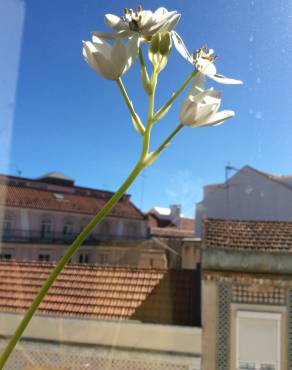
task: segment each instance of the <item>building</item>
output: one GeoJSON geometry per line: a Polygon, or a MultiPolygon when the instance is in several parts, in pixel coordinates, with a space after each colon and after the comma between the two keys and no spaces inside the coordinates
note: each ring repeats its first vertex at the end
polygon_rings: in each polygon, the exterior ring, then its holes
{"type": "MultiPolygon", "coordinates": [[[[87,188],[75,185],[74,180],[56,171],[36,179],[28,179],[12,176],[0,176],[0,258],[4,259],[54,261],[58,260],[64,253],[67,247],[71,243],[81,230],[104,205],[113,194],[112,192],[87,188]]],[[[165,267],[165,255],[164,251],[145,251],[140,244],[148,238],[148,229],[146,216],[131,202],[130,196],[126,193],[110,213],[94,231],[76,254],[72,257],[72,262],[128,265],[138,266],[145,267],[151,267],[151,260],[155,259],[154,267],[165,267]]]]}
{"type": "Polygon", "coordinates": [[[206,219],[204,223],[202,245],[202,325],[203,329],[202,346],[202,370],[249,370],[254,369],[267,370],[286,370],[292,368],[292,222],[254,221],[206,219]]]}
{"type": "Polygon", "coordinates": [[[196,211],[196,236],[200,238],[201,234],[202,221],[204,218],[223,219],[248,220],[285,221],[292,221],[292,176],[277,176],[257,170],[249,166],[245,166],[228,179],[226,177],[226,183],[206,185],[204,188],[203,200],[197,204],[196,211]]]}
{"type": "Polygon", "coordinates": [[[195,238],[195,219],[183,216],[181,213],[181,205],[171,205],[169,208],[155,207],[148,211],[147,216],[148,220],[149,234],[153,241],[162,248],[164,247],[166,252],[168,267],[180,268],[195,269],[200,261],[200,241],[195,238]]]}
{"type": "MultiPolygon", "coordinates": [[[[196,288],[199,283],[199,275],[194,270],[165,270],[73,264],[67,266],[54,284],[28,327],[5,369],[9,370],[62,369],[70,370],[91,369],[180,370],[199,370],[201,359],[201,338],[200,317],[195,317],[196,306],[200,304],[200,297],[196,288]]],[[[52,263],[8,261],[0,261],[0,352],[43,282],[53,267],[52,263]]]]}
{"type": "Polygon", "coordinates": [[[185,217],[181,214],[181,205],[171,205],[169,208],[155,207],[149,210],[147,214],[148,220],[149,232],[152,237],[167,238],[173,238],[177,239],[182,238],[190,238],[194,237],[195,224],[195,220],[193,218],[185,217]]]}

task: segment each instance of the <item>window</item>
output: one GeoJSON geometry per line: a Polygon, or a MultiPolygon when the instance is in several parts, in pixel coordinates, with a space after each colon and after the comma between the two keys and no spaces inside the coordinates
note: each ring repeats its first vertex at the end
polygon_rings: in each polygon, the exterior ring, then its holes
{"type": "Polygon", "coordinates": [[[128,236],[135,237],[137,237],[137,225],[134,223],[129,223],[127,228],[128,232],[128,236]]]}
{"type": "Polygon", "coordinates": [[[79,263],[89,263],[90,259],[89,257],[89,253],[80,253],[79,256],[79,263]]]}
{"type": "Polygon", "coordinates": [[[98,259],[100,264],[105,265],[109,263],[109,255],[105,253],[101,253],[100,255],[99,253],[98,259]]]}
{"type": "Polygon", "coordinates": [[[105,239],[109,237],[110,233],[110,225],[108,221],[103,221],[100,225],[100,237],[103,239],[105,239]]]}
{"type": "Polygon", "coordinates": [[[50,261],[50,254],[39,254],[38,259],[38,260],[42,262],[43,261],[50,261]]]}
{"type": "Polygon", "coordinates": [[[10,260],[12,259],[12,255],[9,253],[0,253],[0,260],[10,260]]]}
{"type": "Polygon", "coordinates": [[[280,370],[280,325],[281,315],[277,313],[257,312],[239,311],[237,314],[237,368],[241,370],[280,370]]]}
{"type": "Polygon", "coordinates": [[[13,220],[11,216],[6,215],[1,221],[0,219],[0,232],[2,235],[3,240],[8,239],[11,237],[13,224],[13,220]]]}
{"type": "Polygon", "coordinates": [[[50,219],[43,219],[41,222],[41,238],[44,239],[50,239],[52,236],[52,223],[50,219]]]}
{"type": "Polygon", "coordinates": [[[63,230],[63,234],[65,238],[69,239],[72,238],[73,234],[73,229],[74,227],[73,222],[69,221],[66,221],[64,224],[63,230]]]}

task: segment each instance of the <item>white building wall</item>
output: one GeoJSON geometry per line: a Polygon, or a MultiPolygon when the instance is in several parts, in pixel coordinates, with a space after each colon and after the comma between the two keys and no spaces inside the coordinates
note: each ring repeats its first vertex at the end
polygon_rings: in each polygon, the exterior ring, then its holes
{"type": "Polygon", "coordinates": [[[245,167],[235,174],[227,183],[212,187],[205,187],[204,192],[204,198],[201,202],[197,204],[196,213],[196,236],[201,236],[202,220],[204,218],[251,220],[280,221],[292,221],[292,189],[259,173],[248,167],[245,167]]]}

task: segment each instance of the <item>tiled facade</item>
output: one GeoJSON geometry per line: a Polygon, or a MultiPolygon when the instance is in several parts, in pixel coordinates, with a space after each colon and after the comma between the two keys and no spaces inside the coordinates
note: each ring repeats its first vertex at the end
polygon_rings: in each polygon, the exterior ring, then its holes
{"type": "Polygon", "coordinates": [[[202,256],[202,293],[203,357],[202,370],[217,369],[235,370],[240,369],[272,369],[283,370],[290,369],[292,365],[291,361],[292,343],[290,332],[292,319],[291,301],[292,277],[292,265],[290,237],[291,223],[283,222],[272,222],[216,220],[205,220],[202,256]],[[265,352],[259,355],[263,348],[265,352]]]}

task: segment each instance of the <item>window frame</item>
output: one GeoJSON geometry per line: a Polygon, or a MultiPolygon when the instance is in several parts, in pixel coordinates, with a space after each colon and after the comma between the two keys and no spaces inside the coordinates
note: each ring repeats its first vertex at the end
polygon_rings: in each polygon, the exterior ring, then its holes
{"type": "Polygon", "coordinates": [[[276,370],[281,370],[281,326],[282,314],[279,312],[256,311],[246,310],[238,310],[236,313],[236,323],[235,327],[236,333],[236,369],[240,369],[239,350],[239,340],[240,336],[239,323],[240,318],[260,319],[264,319],[275,320],[277,324],[277,357],[276,370]]]}

